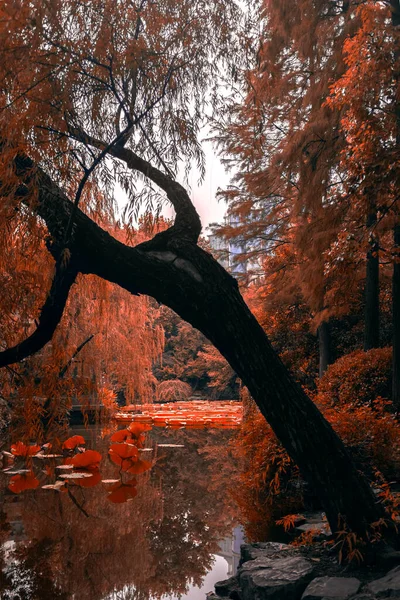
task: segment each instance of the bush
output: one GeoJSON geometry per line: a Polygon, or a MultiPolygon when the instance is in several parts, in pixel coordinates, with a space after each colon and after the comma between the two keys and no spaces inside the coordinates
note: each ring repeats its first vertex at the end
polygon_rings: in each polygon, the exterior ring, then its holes
{"type": "Polygon", "coordinates": [[[378,397],[391,398],[391,362],[392,352],[391,348],[377,348],[367,352],[361,351],[356,351],[342,357],[329,367],[318,383],[318,402],[324,405],[367,405],[372,406],[373,401],[378,397]]]}
{"type": "Polygon", "coordinates": [[[188,400],[192,393],[192,389],[190,385],[177,379],[169,380],[159,383],[157,387],[157,401],[162,402],[181,401],[188,400]]]}
{"type": "MultiPolygon", "coordinates": [[[[355,352],[340,359],[330,367],[320,382],[314,401],[345,444],[357,466],[371,481],[380,484],[380,473],[389,481],[400,476],[400,424],[390,410],[391,402],[375,395],[389,388],[391,349],[384,348],[366,352],[355,352]]],[[[244,397],[244,418],[241,430],[235,441],[237,456],[241,457],[243,469],[240,483],[234,494],[240,508],[248,539],[261,541],[271,539],[271,530],[278,517],[302,510],[304,488],[298,470],[281,445],[251,399],[244,397]]]]}

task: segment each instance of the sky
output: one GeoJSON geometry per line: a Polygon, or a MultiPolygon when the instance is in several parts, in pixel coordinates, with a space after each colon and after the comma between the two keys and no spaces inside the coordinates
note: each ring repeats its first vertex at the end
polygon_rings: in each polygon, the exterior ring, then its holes
{"type": "MultiPolygon", "coordinates": [[[[219,188],[224,189],[228,186],[230,177],[218,157],[211,143],[205,141],[203,144],[206,160],[206,171],[204,181],[198,185],[199,173],[194,165],[189,176],[189,182],[190,190],[181,178],[180,181],[188,190],[190,196],[199,214],[203,227],[203,233],[206,233],[206,227],[211,223],[218,222],[222,222],[227,207],[225,202],[216,200],[216,195],[219,188]]],[[[170,207],[166,207],[163,212],[165,216],[170,217],[174,214],[170,207]]]]}
{"type": "MultiPolygon", "coordinates": [[[[177,179],[187,190],[192,201],[200,217],[203,228],[202,234],[207,236],[207,228],[210,223],[218,223],[222,222],[227,207],[226,203],[216,198],[218,189],[226,189],[229,183],[231,176],[225,169],[215,151],[211,142],[207,141],[202,142],[205,155],[205,176],[203,181],[199,185],[199,172],[194,164],[189,174],[188,182],[184,181],[183,171],[177,179]]],[[[117,183],[116,183],[114,193],[121,212],[128,202],[126,194],[117,183]]],[[[170,218],[173,217],[174,211],[170,205],[165,205],[162,211],[163,216],[170,218]]]]}

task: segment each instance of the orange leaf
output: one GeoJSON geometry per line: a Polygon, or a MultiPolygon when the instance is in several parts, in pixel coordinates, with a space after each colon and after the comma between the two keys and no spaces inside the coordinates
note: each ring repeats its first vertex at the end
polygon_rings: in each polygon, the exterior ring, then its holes
{"type": "Polygon", "coordinates": [[[20,441],[15,444],[11,446],[11,453],[15,456],[21,456],[26,458],[27,457],[32,456],[36,454],[40,451],[40,446],[36,445],[28,446],[23,443],[23,442],[20,441]]]}
{"type": "Polygon", "coordinates": [[[123,503],[130,499],[134,498],[137,494],[137,489],[134,485],[126,484],[119,484],[114,487],[107,497],[108,500],[114,503],[123,503]]]}
{"type": "Polygon", "coordinates": [[[116,464],[121,466],[124,461],[128,460],[132,462],[132,460],[137,460],[138,456],[138,450],[135,446],[128,444],[114,444],[109,448],[109,453],[111,460],[116,464]]]}
{"type": "MultiPolygon", "coordinates": [[[[75,479],[74,478],[73,483],[79,485],[80,487],[87,488],[93,487],[100,483],[102,477],[100,471],[96,471],[91,477],[86,477],[79,479],[75,479]]],[[[82,471],[83,473],[88,471],[82,471]]]]}
{"type": "Polygon", "coordinates": [[[128,426],[128,430],[132,433],[134,437],[139,438],[139,435],[143,433],[152,429],[152,426],[147,424],[133,422],[128,426]]]}
{"type": "Polygon", "coordinates": [[[83,437],[79,435],[75,435],[67,439],[63,444],[62,448],[65,449],[74,449],[78,446],[83,445],[85,445],[85,441],[83,437]]]}
{"type": "Polygon", "coordinates": [[[120,443],[124,442],[129,439],[132,439],[132,434],[129,430],[125,429],[116,432],[110,437],[111,441],[120,443]]]}
{"type": "Polygon", "coordinates": [[[96,451],[92,450],[86,450],[85,452],[77,454],[73,457],[68,460],[68,464],[72,464],[73,466],[78,468],[93,469],[97,469],[102,458],[100,453],[96,451]]]}
{"type": "Polygon", "coordinates": [[[36,477],[32,471],[26,474],[18,474],[12,477],[11,478],[8,487],[11,491],[17,494],[29,489],[36,489],[39,485],[39,481],[36,477]]]}
{"type": "Polygon", "coordinates": [[[140,474],[152,468],[152,464],[151,462],[139,459],[128,469],[126,470],[130,473],[135,474],[140,474]]]}

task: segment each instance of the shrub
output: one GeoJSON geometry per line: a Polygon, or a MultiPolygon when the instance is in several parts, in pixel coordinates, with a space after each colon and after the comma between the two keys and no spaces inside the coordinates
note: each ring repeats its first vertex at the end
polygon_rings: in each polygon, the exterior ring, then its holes
{"type": "Polygon", "coordinates": [[[192,389],[190,385],[177,379],[164,381],[158,384],[157,389],[157,401],[159,402],[182,401],[186,400],[190,397],[192,393],[192,389]]]}
{"type": "Polygon", "coordinates": [[[392,353],[391,348],[378,348],[366,352],[362,351],[356,351],[342,357],[329,367],[318,384],[318,401],[325,405],[344,405],[371,405],[377,397],[391,398],[391,359],[392,353]]]}

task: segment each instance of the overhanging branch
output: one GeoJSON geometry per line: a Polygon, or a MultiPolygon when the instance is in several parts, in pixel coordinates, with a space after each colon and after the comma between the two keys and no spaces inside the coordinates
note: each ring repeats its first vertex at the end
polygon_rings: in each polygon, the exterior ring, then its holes
{"type": "Polygon", "coordinates": [[[78,271],[70,264],[64,266],[60,260],[56,265],[56,270],[48,296],[42,308],[38,323],[37,329],[30,336],[20,343],[0,353],[0,367],[4,367],[10,364],[18,362],[37,352],[45,346],[52,338],[56,328],[62,317],[71,286],[75,281],[78,271]]]}
{"type": "MultiPolygon", "coordinates": [[[[154,166],[148,161],[140,157],[133,150],[114,143],[106,152],[111,156],[125,162],[128,168],[134,170],[138,171],[148,178],[164,191],[176,212],[176,216],[173,228],[173,235],[196,243],[201,231],[201,224],[199,216],[185,188],[169,176],[154,166]]],[[[81,142],[94,147],[103,151],[107,146],[104,142],[86,134],[85,132],[75,129],[70,132],[75,139],[81,142]]],[[[153,240],[165,238],[165,231],[158,235],[153,240]]],[[[150,244],[155,245],[151,240],[150,244]]]]}

